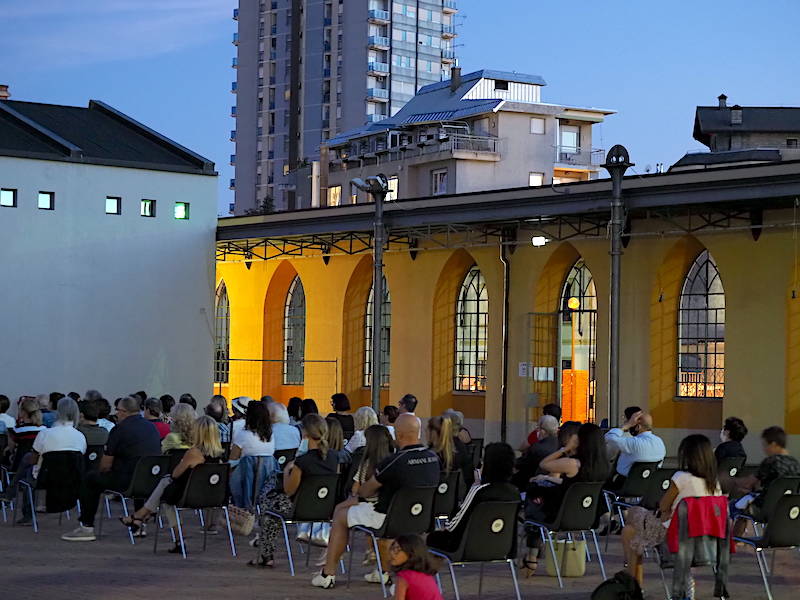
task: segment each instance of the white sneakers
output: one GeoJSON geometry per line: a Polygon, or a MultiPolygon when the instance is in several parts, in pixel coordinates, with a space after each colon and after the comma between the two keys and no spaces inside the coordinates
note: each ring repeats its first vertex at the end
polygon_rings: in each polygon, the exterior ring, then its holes
{"type": "Polygon", "coordinates": [[[80,524],[77,528],[70,532],[62,535],[60,539],[67,541],[95,541],[96,539],[93,527],[86,527],[80,524]]]}
{"type": "Polygon", "coordinates": [[[311,582],[312,586],[321,588],[326,589],[330,589],[335,587],[336,580],[335,575],[325,575],[324,576],[322,572],[315,574],[311,582]]]}
{"type": "Polygon", "coordinates": [[[364,576],[364,580],[370,583],[381,584],[381,583],[388,584],[390,580],[390,577],[388,572],[379,573],[377,569],[375,569],[364,576]]]}

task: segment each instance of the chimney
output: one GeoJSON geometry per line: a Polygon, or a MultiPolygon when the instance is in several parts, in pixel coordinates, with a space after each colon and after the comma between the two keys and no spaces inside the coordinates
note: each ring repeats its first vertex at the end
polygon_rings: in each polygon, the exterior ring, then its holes
{"type": "Polygon", "coordinates": [[[450,88],[451,92],[455,92],[459,88],[461,84],[461,67],[453,67],[451,70],[450,88]]]}
{"type": "Polygon", "coordinates": [[[718,100],[719,104],[718,105],[720,109],[728,107],[727,106],[727,97],[724,93],[719,96],[718,95],[718,100]]]}
{"type": "Polygon", "coordinates": [[[11,97],[10,96],[10,92],[8,90],[8,85],[0,84],[0,100],[6,100],[11,97]]]}

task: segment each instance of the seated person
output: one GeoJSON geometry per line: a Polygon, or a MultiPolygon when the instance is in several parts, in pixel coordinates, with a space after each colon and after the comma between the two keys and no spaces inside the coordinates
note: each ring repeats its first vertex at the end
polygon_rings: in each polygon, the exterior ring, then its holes
{"type": "Polygon", "coordinates": [[[92,400],[84,400],[79,403],[80,417],[80,421],[77,428],[85,437],[87,446],[105,446],[109,434],[108,430],[98,424],[99,412],[99,408],[97,402],[92,400]]]}
{"type": "Polygon", "coordinates": [[[294,508],[291,499],[300,487],[303,477],[315,475],[335,475],[339,467],[337,456],[328,449],[328,421],[317,414],[308,414],[302,419],[303,431],[303,438],[307,440],[308,452],[287,463],[284,472],[282,492],[275,489],[273,483],[266,486],[259,497],[261,534],[258,539],[258,555],[256,559],[249,562],[248,566],[261,567],[274,567],[275,541],[281,530],[280,520],[267,514],[267,511],[275,512],[287,518],[291,517],[294,508]]]}
{"type": "Polygon", "coordinates": [[[435,576],[437,572],[437,562],[429,552],[421,535],[399,535],[391,544],[389,548],[389,560],[392,570],[396,575],[396,584],[393,600],[443,600],[435,576]]]}
{"type": "Polygon", "coordinates": [[[558,437],[558,421],[552,415],[542,415],[539,419],[536,431],[538,441],[527,448],[516,461],[514,475],[511,479],[521,492],[525,491],[531,479],[537,474],[541,460],[554,452],[560,447],[558,437]]]}
{"type": "Polygon", "coordinates": [[[427,434],[429,446],[437,455],[440,461],[441,470],[449,474],[453,470],[461,471],[463,480],[466,486],[470,487],[474,481],[472,454],[461,441],[455,437],[451,419],[445,416],[433,417],[428,421],[427,434]]]}
{"type": "Polygon", "coordinates": [[[231,446],[230,460],[234,461],[246,456],[273,456],[275,447],[273,439],[271,422],[267,405],[261,402],[248,402],[245,424],[242,429],[234,428],[231,446]]]}
{"type": "Polygon", "coordinates": [[[215,420],[218,428],[221,444],[228,444],[231,442],[232,426],[228,418],[227,402],[224,396],[220,395],[214,395],[205,408],[205,414],[215,420]]]}
{"type": "Polygon", "coordinates": [[[5,434],[7,430],[13,428],[16,424],[16,420],[6,413],[10,407],[10,400],[6,395],[0,394],[0,435],[5,434]]]}
{"type": "Polygon", "coordinates": [[[715,456],[718,463],[727,458],[744,458],[746,463],[747,455],[741,442],[747,434],[748,430],[743,421],[736,417],[729,417],[725,421],[720,434],[720,443],[714,451],[715,456]]]}
{"type": "MultiPolygon", "coordinates": [[[[414,414],[402,413],[395,422],[396,440],[399,450],[379,464],[373,477],[359,488],[360,498],[366,498],[377,495],[378,499],[376,504],[351,498],[338,505],[335,511],[329,541],[325,568],[311,580],[312,586],[330,589],[335,586],[336,566],[348,543],[349,528],[357,525],[378,528],[382,526],[393,495],[398,490],[411,487],[437,487],[440,476],[439,457],[420,442],[420,421],[414,414]]],[[[375,583],[388,580],[388,572],[380,573],[376,571],[366,576],[367,581],[375,583]]],[[[381,539],[380,546],[382,559],[386,555],[387,542],[381,539]]],[[[388,566],[388,561],[382,561],[383,566],[388,566]]]]}
{"type": "Polygon", "coordinates": [[[268,405],[268,410],[270,415],[272,430],[275,446],[275,451],[286,450],[296,450],[299,446],[301,442],[301,434],[298,428],[290,424],[290,418],[287,409],[283,404],[277,402],[273,402],[268,405]]]}
{"type": "Polygon", "coordinates": [[[154,427],[158,430],[160,439],[163,440],[171,431],[170,426],[163,419],[163,408],[161,402],[158,398],[149,398],[144,401],[144,407],[143,412],[145,419],[152,423],[154,427]]]}
{"type": "Polygon", "coordinates": [[[353,434],[357,428],[355,425],[354,416],[348,413],[351,409],[350,401],[346,395],[342,393],[336,393],[331,396],[331,404],[334,412],[328,414],[326,418],[333,418],[339,421],[343,431],[344,439],[349,441],[353,434]]]}
{"type": "Polygon", "coordinates": [[[128,396],[120,400],[117,409],[118,423],[110,432],[105,452],[97,472],[91,472],[86,475],[80,497],[81,509],[79,526],[74,530],[61,536],[64,541],[94,541],[96,537],[94,531],[94,522],[101,495],[105,490],[124,491],[129,487],[138,459],[143,456],[154,456],[160,454],[160,442],[157,430],[140,415],[139,408],[139,399],[128,396]]]}
{"type": "MultiPolygon", "coordinates": [[[[546,415],[553,416],[557,421],[560,424],[562,416],[562,411],[560,406],[554,403],[550,403],[542,407],[542,416],[546,415]]],[[[528,435],[519,448],[520,452],[523,452],[538,441],[538,431],[535,427],[532,432],[528,435]]]]}
{"type": "MultiPolygon", "coordinates": [[[[354,424],[355,430],[350,437],[345,446],[346,450],[352,454],[359,448],[365,445],[364,431],[370,426],[378,424],[378,417],[374,410],[370,407],[360,407],[356,412],[354,418],[354,424]]],[[[343,433],[346,440],[347,438],[346,433],[343,433]]]]}
{"type": "Polygon", "coordinates": [[[451,419],[456,437],[465,445],[472,443],[472,438],[470,433],[464,426],[464,416],[463,412],[449,408],[442,415],[451,419]]]}
{"type": "Polygon", "coordinates": [[[399,411],[397,407],[393,405],[386,405],[383,409],[380,419],[380,423],[388,429],[393,439],[395,438],[394,423],[399,415],[399,411]]]}
{"type": "Polygon", "coordinates": [[[432,532],[428,535],[427,542],[430,547],[447,552],[454,551],[459,547],[469,521],[469,517],[476,506],[483,502],[492,501],[520,501],[520,492],[511,482],[511,478],[515,457],[513,449],[507,443],[493,443],[485,446],[483,464],[481,471],[481,480],[471,487],[458,512],[447,524],[445,530],[432,532]]]}
{"type": "MultiPolygon", "coordinates": [[[[352,457],[351,453],[345,448],[343,432],[340,422],[336,419],[332,418],[326,418],[328,429],[328,441],[329,451],[336,457],[339,464],[343,465],[350,464],[352,457]]],[[[304,454],[306,449],[303,448],[304,454]]]]}
{"type": "MultiPolygon", "coordinates": [[[[33,443],[39,432],[45,428],[42,423],[42,416],[40,404],[36,398],[28,397],[21,401],[18,407],[18,419],[16,424],[11,428],[7,430],[8,440],[7,446],[4,451],[4,458],[3,463],[9,467],[9,471],[16,473],[25,456],[30,452],[33,443]]],[[[13,498],[16,491],[15,486],[11,485],[4,495],[8,498],[13,498]]]]}
{"type": "MultiPolygon", "coordinates": [[[[191,435],[192,445],[183,456],[179,464],[173,469],[172,473],[163,477],[142,507],[129,517],[120,517],[120,521],[135,534],[149,517],[158,510],[161,504],[165,504],[164,516],[170,528],[175,529],[177,524],[173,507],[181,500],[192,471],[196,466],[208,463],[222,463],[223,453],[216,421],[205,415],[196,420],[191,435]]],[[[170,553],[182,553],[179,538],[176,537],[175,547],[169,550],[170,553]]],[[[177,536],[177,531],[172,532],[177,536]]]]}
{"type": "Polygon", "coordinates": [[[652,416],[641,411],[633,414],[620,428],[613,428],[606,433],[605,438],[610,453],[618,452],[619,454],[616,465],[616,471],[608,484],[608,489],[617,490],[622,488],[633,464],[639,462],[650,462],[661,463],[666,455],[666,450],[663,440],[652,432],[653,424],[652,416]],[[632,436],[625,436],[629,431],[632,436]]]}
{"type": "MultiPolygon", "coordinates": [[[[196,417],[194,409],[189,404],[183,403],[179,403],[174,406],[171,412],[171,423],[170,432],[161,440],[161,450],[163,454],[169,454],[175,451],[180,451],[189,449],[192,445],[196,417]]],[[[159,438],[161,434],[157,427],[153,427],[159,432],[159,438]]],[[[154,425],[152,421],[147,421],[154,425]]]]}

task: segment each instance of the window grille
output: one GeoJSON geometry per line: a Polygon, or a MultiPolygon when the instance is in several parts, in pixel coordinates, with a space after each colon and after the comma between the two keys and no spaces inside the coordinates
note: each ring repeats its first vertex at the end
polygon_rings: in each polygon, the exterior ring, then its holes
{"type": "Polygon", "coordinates": [[[486,370],[488,331],[488,293],[483,275],[477,266],[473,266],[467,274],[461,286],[456,303],[454,374],[453,389],[457,391],[482,392],[486,390],[486,370]]]}
{"type": "Polygon", "coordinates": [[[284,339],[283,384],[288,385],[304,385],[304,353],[306,316],[304,291],[301,279],[297,275],[290,285],[285,304],[284,317],[284,339]]]}
{"type": "Polygon", "coordinates": [[[229,300],[225,283],[221,282],[218,288],[216,296],[215,313],[215,348],[214,383],[228,383],[230,372],[229,354],[230,346],[230,307],[229,300]]]}
{"type": "MultiPolygon", "coordinates": [[[[391,330],[391,299],[386,280],[384,277],[383,282],[383,296],[380,333],[380,339],[381,387],[388,387],[390,380],[390,352],[391,330]]],[[[372,386],[372,357],[373,323],[374,287],[371,287],[369,292],[365,310],[364,338],[365,348],[364,355],[363,384],[366,388],[372,386]]]]}

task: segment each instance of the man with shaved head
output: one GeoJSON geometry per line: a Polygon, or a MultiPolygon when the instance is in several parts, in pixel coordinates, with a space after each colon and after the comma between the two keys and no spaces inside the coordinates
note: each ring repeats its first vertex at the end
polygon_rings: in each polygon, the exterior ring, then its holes
{"type": "MultiPolygon", "coordinates": [[[[335,510],[328,548],[325,568],[311,580],[313,586],[327,589],[335,586],[336,566],[346,547],[350,528],[359,525],[377,529],[383,525],[392,496],[400,489],[419,487],[434,487],[439,484],[440,466],[438,456],[420,442],[420,421],[414,414],[404,413],[399,416],[394,425],[398,451],[384,460],[377,466],[373,477],[360,486],[357,497],[352,497],[339,505],[335,510]],[[362,499],[375,496],[379,497],[375,505],[362,499]]],[[[365,576],[367,582],[376,583],[386,582],[389,577],[388,572],[379,573],[377,570],[365,576]]],[[[380,540],[381,562],[384,568],[388,568],[388,541],[380,540]]]]}
{"type": "Polygon", "coordinates": [[[666,452],[663,440],[653,433],[653,421],[651,415],[640,410],[631,415],[625,423],[619,428],[614,428],[608,431],[605,437],[609,448],[619,452],[619,456],[616,467],[616,472],[612,477],[610,484],[612,489],[620,489],[628,475],[633,464],[637,462],[655,462],[660,463],[664,459],[666,452]],[[631,437],[624,435],[632,429],[636,429],[636,435],[631,437]]]}

